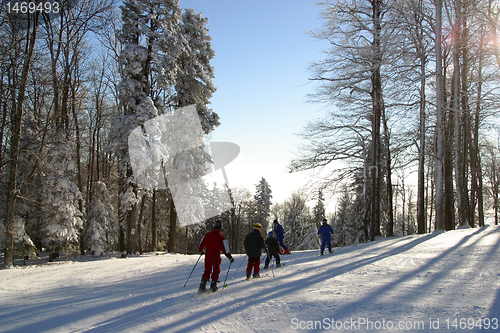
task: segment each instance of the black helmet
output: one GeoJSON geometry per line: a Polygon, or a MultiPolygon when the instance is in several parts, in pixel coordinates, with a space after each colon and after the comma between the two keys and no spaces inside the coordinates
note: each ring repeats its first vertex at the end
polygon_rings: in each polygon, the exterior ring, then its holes
{"type": "Polygon", "coordinates": [[[323,221],[323,224],[327,224],[327,219],[323,219],[322,223],[323,221]]]}
{"type": "Polygon", "coordinates": [[[222,224],[221,220],[217,220],[214,225],[214,229],[217,229],[221,230],[222,228],[222,224]]]}

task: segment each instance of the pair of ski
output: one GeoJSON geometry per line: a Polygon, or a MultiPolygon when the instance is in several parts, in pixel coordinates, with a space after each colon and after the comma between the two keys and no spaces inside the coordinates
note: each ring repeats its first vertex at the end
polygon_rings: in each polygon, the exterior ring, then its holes
{"type": "Polygon", "coordinates": [[[262,277],[266,277],[270,274],[267,273],[265,274],[263,274],[258,277],[254,277],[250,276],[252,277],[247,277],[245,280],[247,281],[255,279],[264,278],[262,277]]]}
{"type": "Polygon", "coordinates": [[[262,268],[266,270],[271,269],[277,269],[286,265],[283,263],[281,263],[279,267],[275,267],[271,266],[267,268],[262,268]]]}
{"type": "Polygon", "coordinates": [[[228,285],[227,286],[227,282],[223,287],[218,289],[215,291],[207,290],[203,292],[198,291],[195,295],[192,295],[192,297],[194,297],[198,295],[202,297],[206,297],[217,293],[223,289],[226,289],[228,285]]]}

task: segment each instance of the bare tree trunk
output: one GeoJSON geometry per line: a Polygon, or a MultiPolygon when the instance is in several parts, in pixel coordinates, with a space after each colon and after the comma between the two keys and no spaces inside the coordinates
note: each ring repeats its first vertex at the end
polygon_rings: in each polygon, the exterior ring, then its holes
{"type": "MultiPolygon", "coordinates": [[[[402,203],[403,201],[402,208],[402,233],[403,237],[405,234],[405,230],[407,225],[407,223],[405,223],[406,219],[406,190],[405,185],[404,178],[402,178],[402,203]]],[[[406,232],[407,235],[409,233],[407,232],[406,232]]]]}
{"type": "Polygon", "coordinates": [[[383,108],[383,117],[384,137],[384,141],[386,148],[386,168],[387,176],[386,174],[387,182],[388,209],[388,220],[389,218],[388,227],[388,231],[387,236],[391,237],[395,234],[393,233],[394,227],[394,214],[393,203],[392,172],[392,164],[390,148],[390,137],[389,130],[387,124],[387,120],[385,112],[385,108],[383,108]]]}
{"type": "MultiPolygon", "coordinates": [[[[467,223],[467,211],[466,207],[468,203],[465,196],[466,187],[465,180],[465,167],[463,163],[465,153],[463,150],[464,131],[463,118],[463,114],[461,104],[461,96],[460,53],[462,38],[461,31],[455,31],[453,47],[453,65],[454,69],[453,76],[453,90],[452,109],[454,112],[454,121],[455,125],[454,132],[454,154],[455,152],[454,160],[455,182],[457,196],[458,214],[460,226],[465,226],[467,223]]],[[[456,16],[456,30],[461,26],[460,22],[462,18],[461,0],[457,0],[456,16]]]]}
{"type": "Polygon", "coordinates": [[[151,239],[151,247],[150,251],[153,252],[157,251],[156,250],[157,242],[157,232],[156,207],[156,195],[157,191],[153,189],[152,204],[152,214],[151,219],[152,217],[151,226],[152,232],[151,239]]]}
{"type": "Polygon", "coordinates": [[[444,176],[443,169],[444,155],[444,139],[443,116],[443,80],[442,57],[442,0],[435,0],[436,32],[435,40],[436,64],[436,149],[435,168],[436,188],[435,203],[436,217],[435,230],[444,230],[444,176]]]}
{"type": "MultiPolygon", "coordinates": [[[[77,184],[79,189],[81,193],[84,193],[83,182],[82,170],[81,155],[81,140],[80,127],[78,119],[77,111],[76,94],[76,90],[73,84],[72,86],[71,105],[72,113],[75,127],[76,141],[76,153],[77,175],[77,184]]],[[[79,235],[80,249],[80,253],[82,256],[85,252],[84,231],[85,229],[81,229],[79,235]]],[[[78,199],[78,204],[80,212],[84,213],[83,197],[78,199]]]]}
{"type": "MultiPolygon", "coordinates": [[[[426,131],[426,115],[425,111],[426,107],[426,96],[425,92],[426,86],[426,65],[423,40],[422,26],[417,26],[418,40],[418,50],[420,65],[420,111],[419,142],[419,151],[418,174],[417,213],[417,229],[419,234],[424,234],[426,231],[425,186],[425,153],[426,131]]],[[[420,18],[420,24],[423,22],[420,18]]],[[[422,3],[421,1],[420,1],[420,8],[422,3]]]]}
{"type": "Polygon", "coordinates": [[[431,184],[427,186],[426,195],[426,207],[429,207],[428,229],[429,233],[432,229],[432,225],[434,210],[434,206],[433,204],[435,199],[434,198],[435,193],[434,188],[434,180],[431,176],[430,178],[431,172],[428,170],[432,167],[430,165],[427,172],[427,184],[431,184]],[[430,199],[429,196],[429,190],[430,192],[430,199]]]}
{"type": "Polygon", "coordinates": [[[140,208],[139,217],[137,229],[138,252],[141,254],[143,253],[142,234],[142,228],[143,222],[142,224],[143,219],[144,209],[146,197],[146,194],[144,194],[141,199],[141,203],[140,208]]]}
{"type": "Polygon", "coordinates": [[[170,210],[169,208],[170,214],[169,229],[168,250],[169,253],[175,253],[176,251],[177,235],[177,214],[175,209],[175,205],[170,191],[168,191],[169,194],[168,199],[169,197],[170,210]]]}
{"type": "Polygon", "coordinates": [[[4,98],[7,99],[8,93],[7,94],[8,88],[4,86],[4,79],[3,74],[5,73],[1,73],[0,82],[0,93],[2,97],[3,97],[1,102],[2,117],[0,127],[0,167],[2,167],[4,162],[3,160],[4,136],[7,130],[7,116],[8,112],[7,101],[3,99],[4,98]]]}
{"type": "Polygon", "coordinates": [[[444,226],[444,230],[451,230],[455,229],[455,195],[454,191],[453,168],[453,151],[454,121],[454,113],[449,108],[445,117],[445,138],[444,138],[446,150],[444,158],[444,226]]]}
{"type": "Polygon", "coordinates": [[[185,233],[185,245],[184,254],[187,254],[188,246],[188,226],[186,226],[185,233]]]}
{"type": "MultiPolygon", "coordinates": [[[[136,247],[136,242],[137,220],[137,205],[136,203],[131,206],[131,210],[127,212],[127,254],[135,254],[137,250],[136,247]]],[[[133,188],[133,193],[137,198],[137,188],[135,184],[130,184],[133,188]]],[[[129,170],[129,177],[133,176],[132,175],[132,170],[129,170]]]]}
{"type": "MultiPolygon", "coordinates": [[[[126,251],[125,239],[126,239],[125,233],[124,222],[126,218],[126,213],[122,211],[124,210],[121,199],[118,203],[119,229],[119,238],[118,251],[121,252],[123,257],[123,252],[126,251]]],[[[124,174],[122,177],[122,172],[120,172],[119,185],[119,194],[124,193],[125,189],[126,178],[124,174]]]]}
{"type": "Polygon", "coordinates": [[[26,34],[26,52],[23,63],[16,104],[13,107],[10,150],[10,164],[7,197],[7,211],[5,223],[6,232],[5,243],[5,250],[4,267],[12,267],[14,263],[14,245],[13,241],[14,231],[14,220],[16,213],[16,204],[19,193],[18,192],[17,179],[19,155],[19,149],[22,125],[23,107],[25,97],[28,75],[30,70],[37,36],[38,26],[38,21],[40,13],[37,10],[33,16],[27,14],[28,26],[26,34]]]}
{"type": "Polygon", "coordinates": [[[375,0],[373,3],[373,20],[374,28],[373,52],[374,56],[373,63],[373,68],[371,76],[372,90],[372,105],[373,109],[372,120],[372,155],[371,178],[372,185],[371,192],[371,240],[374,241],[376,236],[380,235],[380,158],[380,124],[383,107],[382,90],[382,84],[380,70],[382,54],[381,53],[381,24],[380,20],[382,5],[382,0],[375,0]]]}
{"type": "MultiPolygon", "coordinates": [[[[477,98],[474,118],[473,139],[471,150],[471,173],[475,176],[472,185],[475,190],[475,195],[477,199],[478,221],[479,227],[483,227],[485,218],[484,213],[483,190],[483,176],[481,164],[479,141],[479,130],[481,111],[482,92],[483,82],[483,59],[484,45],[483,41],[487,38],[481,38],[479,47],[480,53],[478,61],[478,77],[477,98]]],[[[485,36],[482,28],[481,30],[481,36],[485,36]]]]}
{"type": "Polygon", "coordinates": [[[491,181],[490,179],[492,189],[493,199],[494,211],[495,221],[495,225],[499,225],[499,217],[500,199],[499,201],[500,193],[499,189],[500,187],[500,177],[498,173],[497,172],[496,157],[492,152],[492,172],[491,181]]]}

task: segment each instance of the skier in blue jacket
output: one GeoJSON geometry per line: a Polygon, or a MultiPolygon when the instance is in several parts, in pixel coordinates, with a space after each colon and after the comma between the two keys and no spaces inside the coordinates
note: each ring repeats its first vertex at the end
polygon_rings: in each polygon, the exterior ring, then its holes
{"type": "Polygon", "coordinates": [[[320,227],[318,231],[318,235],[321,235],[322,239],[321,248],[321,255],[325,254],[324,253],[325,245],[328,245],[329,253],[332,253],[331,238],[331,234],[335,233],[334,232],[331,226],[327,224],[327,220],[323,219],[322,225],[320,227]]]}
{"type": "Polygon", "coordinates": [[[282,254],[290,254],[290,252],[286,245],[285,245],[283,241],[284,239],[284,231],[283,227],[279,224],[277,220],[275,219],[273,222],[273,229],[275,236],[276,234],[276,240],[279,242],[280,246],[286,251],[282,254]]]}

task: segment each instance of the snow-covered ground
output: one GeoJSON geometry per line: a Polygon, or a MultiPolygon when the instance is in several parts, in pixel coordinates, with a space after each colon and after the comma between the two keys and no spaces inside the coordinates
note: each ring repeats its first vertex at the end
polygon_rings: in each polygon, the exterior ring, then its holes
{"type": "MultiPolygon", "coordinates": [[[[0,332],[293,332],[330,331],[353,332],[477,332],[480,324],[485,331],[500,332],[500,227],[488,226],[483,228],[383,239],[371,243],[336,249],[333,255],[319,256],[317,251],[297,252],[281,257],[286,266],[265,272],[268,276],[245,282],[245,262],[233,278],[244,256],[236,255],[228,276],[228,289],[205,297],[195,295],[202,274],[203,258],[184,289],[184,284],[199,255],[148,255],[125,258],[78,259],[35,266],[0,270],[0,332]]],[[[230,262],[223,257],[221,280],[225,278],[230,262]]]]}

